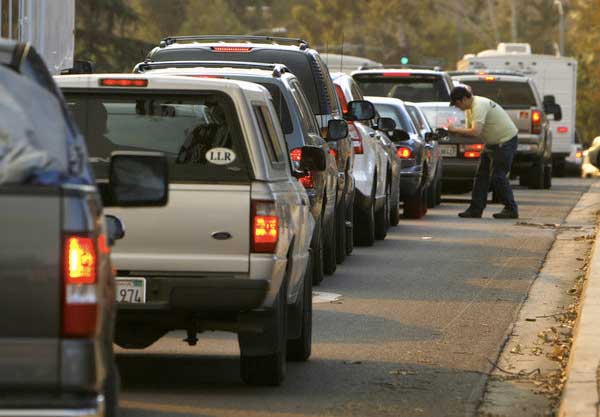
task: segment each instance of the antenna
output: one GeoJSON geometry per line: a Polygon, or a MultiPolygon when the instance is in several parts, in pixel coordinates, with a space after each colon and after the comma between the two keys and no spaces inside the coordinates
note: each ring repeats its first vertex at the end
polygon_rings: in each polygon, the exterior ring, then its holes
{"type": "Polygon", "coordinates": [[[340,61],[340,72],[343,72],[343,66],[344,48],[344,32],[342,28],[341,45],[341,51],[340,56],[341,54],[340,61]]]}

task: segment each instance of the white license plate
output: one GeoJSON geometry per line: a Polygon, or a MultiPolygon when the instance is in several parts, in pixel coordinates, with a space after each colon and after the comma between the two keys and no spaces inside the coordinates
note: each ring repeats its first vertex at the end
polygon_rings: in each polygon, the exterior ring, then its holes
{"type": "Polygon", "coordinates": [[[518,144],[517,149],[517,151],[531,151],[532,149],[532,145],[528,144],[518,144]]]}
{"type": "Polygon", "coordinates": [[[457,155],[457,145],[440,145],[440,147],[441,155],[445,157],[456,157],[457,155]]]}
{"type": "Polygon", "coordinates": [[[146,303],[146,279],[139,277],[130,277],[124,278],[117,277],[116,282],[117,285],[116,290],[116,301],[119,303],[146,303]]]}

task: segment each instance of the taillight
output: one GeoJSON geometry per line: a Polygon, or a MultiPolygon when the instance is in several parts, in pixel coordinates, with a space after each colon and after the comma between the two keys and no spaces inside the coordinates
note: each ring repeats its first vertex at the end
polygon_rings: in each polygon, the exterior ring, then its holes
{"type": "Polygon", "coordinates": [[[337,161],[337,151],[334,149],[333,148],[329,148],[329,152],[337,161]]]}
{"type": "Polygon", "coordinates": [[[410,148],[404,147],[399,147],[396,152],[397,156],[402,159],[408,159],[412,158],[412,152],[410,148]]]}
{"type": "Polygon", "coordinates": [[[98,307],[96,290],[98,260],[97,245],[95,239],[83,236],[67,236],[64,241],[63,255],[64,260],[62,327],[62,335],[66,337],[90,337],[96,332],[97,311],[98,307]]]}
{"type": "Polygon", "coordinates": [[[131,79],[127,78],[123,79],[113,78],[106,78],[99,81],[100,86],[111,87],[148,87],[148,79],[131,79]]]}
{"type": "Polygon", "coordinates": [[[346,99],[342,89],[340,85],[334,84],[335,85],[336,93],[340,102],[340,104],[342,108],[342,113],[345,114],[348,112],[347,100],[346,99]]]}
{"type": "Polygon", "coordinates": [[[467,151],[463,154],[465,158],[469,158],[470,159],[475,158],[479,158],[481,153],[482,152],[474,151],[467,151]]]}
{"type": "Polygon", "coordinates": [[[383,75],[383,77],[401,77],[403,78],[412,76],[410,72],[384,72],[383,75]]]}
{"type": "Polygon", "coordinates": [[[480,152],[483,150],[484,146],[483,144],[465,144],[467,145],[463,145],[463,152],[472,151],[480,152]]]}
{"type": "Polygon", "coordinates": [[[250,52],[254,48],[250,47],[236,47],[224,46],[222,47],[218,46],[214,46],[216,47],[211,47],[211,50],[215,52],[232,53],[246,53],[250,52]]]}
{"type": "Polygon", "coordinates": [[[253,253],[274,253],[278,242],[279,234],[279,220],[275,208],[275,203],[271,201],[260,201],[252,200],[252,233],[251,240],[253,253]]]}
{"type": "Polygon", "coordinates": [[[480,78],[486,82],[492,82],[496,81],[496,77],[492,76],[484,76],[486,77],[482,77],[480,78]]]}
{"type": "Polygon", "coordinates": [[[567,126],[560,126],[558,127],[557,128],[557,132],[563,134],[568,133],[569,130],[567,126]]]}
{"type": "Polygon", "coordinates": [[[363,140],[361,135],[358,129],[351,120],[348,123],[348,130],[349,136],[352,141],[354,152],[356,154],[364,154],[363,144],[363,140]]]}
{"type": "Polygon", "coordinates": [[[581,151],[577,151],[575,155],[576,158],[582,158],[583,156],[583,152],[581,151]]]}
{"type": "Polygon", "coordinates": [[[300,162],[302,157],[302,149],[300,148],[296,148],[290,151],[290,159],[295,162],[300,162]]]}
{"type": "Polygon", "coordinates": [[[309,172],[309,174],[299,177],[298,180],[306,189],[313,189],[314,187],[314,183],[312,175],[309,172]]]}
{"type": "Polygon", "coordinates": [[[540,111],[538,110],[533,110],[531,114],[532,129],[532,133],[537,134],[541,132],[541,126],[542,116],[540,111]]]}

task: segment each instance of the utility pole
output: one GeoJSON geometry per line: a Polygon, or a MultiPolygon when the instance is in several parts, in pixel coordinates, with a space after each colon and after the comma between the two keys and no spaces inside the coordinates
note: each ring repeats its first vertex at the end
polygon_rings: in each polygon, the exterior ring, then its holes
{"type": "Polygon", "coordinates": [[[559,16],[559,47],[561,56],[565,56],[565,30],[564,13],[564,9],[563,5],[562,0],[554,0],[554,4],[557,8],[559,16]]]}
{"type": "Polygon", "coordinates": [[[500,36],[497,22],[493,4],[492,0],[487,0],[487,7],[490,20],[494,33],[494,38],[496,43],[495,48],[497,45],[500,41],[500,36]]]}
{"type": "Polygon", "coordinates": [[[509,0],[510,7],[511,11],[511,42],[516,43],[518,39],[518,28],[517,24],[518,20],[517,9],[516,0],[509,0]]]}

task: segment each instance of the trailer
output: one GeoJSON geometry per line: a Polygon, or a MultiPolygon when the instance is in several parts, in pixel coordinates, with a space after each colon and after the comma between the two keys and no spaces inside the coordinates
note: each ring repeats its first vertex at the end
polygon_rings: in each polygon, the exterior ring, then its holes
{"type": "Polygon", "coordinates": [[[59,74],[62,70],[73,68],[75,15],[75,0],[0,0],[0,37],[31,43],[43,58],[52,74],[59,74]]]}
{"type": "Polygon", "coordinates": [[[500,44],[498,50],[487,50],[474,55],[466,55],[457,65],[458,70],[505,70],[519,72],[533,79],[541,95],[554,95],[558,104],[562,106],[562,119],[558,121],[551,120],[550,124],[553,136],[552,145],[553,162],[556,171],[560,172],[564,165],[565,159],[569,154],[575,141],[577,78],[577,62],[573,57],[533,54],[527,44],[518,44],[520,48],[511,48],[509,44],[500,44]]]}

